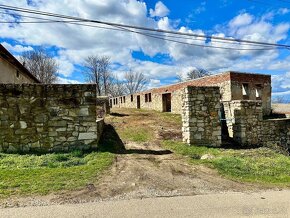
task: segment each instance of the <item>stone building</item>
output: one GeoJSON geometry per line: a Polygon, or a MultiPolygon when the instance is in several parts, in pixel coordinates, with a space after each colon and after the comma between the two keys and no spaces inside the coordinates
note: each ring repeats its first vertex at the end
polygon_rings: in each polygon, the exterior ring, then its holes
{"type": "Polygon", "coordinates": [[[14,84],[33,83],[40,83],[37,78],[32,75],[12,54],[0,44],[0,83],[10,83],[14,84]]]}
{"type": "MultiPolygon", "coordinates": [[[[229,102],[235,100],[262,100],[263,115],[269,115],[271,111],[271,75],[243,73],[230,71],[223,73],[192,80],[184,82],[152,89],[131,95],[115,97],[110,99],[110,103],[111,107],[139,108],[156,110],[163,112],[169,112],[181,114],[182,110],[182,94],[185,87],[190,86],[202,87],[205,86],[215,86],[220,87],[221,99],[222,102],[229,102]]],[[[228,107],[227,110],[231,110],[228,107]]]]}
{"type": "Polygon", "coordinates": [[[149,109],[166,112],[178,113],[182,115],[182,129],[184,142],[195,145],[208,145],[217,147],[229,142],[233,142],[242,146],[249,146],[253,147],[264,146],[276,149],[288,154],[290,147],[290,119],[271,119],[271,76],[269,75],[234,72],[230,71],[216,75],[209,76],[185,82],[153,89],[147,91],[126,96],[121,96],[109,99],[112,107],[120,107],[149,109]]]}

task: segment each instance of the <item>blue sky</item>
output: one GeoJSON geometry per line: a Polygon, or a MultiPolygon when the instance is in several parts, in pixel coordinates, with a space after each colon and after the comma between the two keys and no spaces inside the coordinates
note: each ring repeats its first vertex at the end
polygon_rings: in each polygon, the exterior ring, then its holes
{"type": "MultiPolygon", "coordinates": [[[[32,50],[38,46],[43,46],[53,55],[59,64],[59,83],[80,83],[85,81],[82,72],[82,63],[87,55],[105,55],[111,58],[112,65],[111,70],[121,79],[126,71],[130,69],[134,71],[143,72],[150,80],[149,87],[154,87],[176,82],[177,74],[185,75],[191,68],[200,67],[216,73],[228,70],[263,73],[272,75],[273,96],[283,95],[290,99],[290,50],[252,51],[233,51],[217,49],[204,48],[173,43],[134,34],[87,27],[64,24],[0,24],[0,42],[17,57],[24,51],[32,50]]],[[[227,37],[231,37],[250,40],[284,44],[290,44],[289,30],[290,26],[290,2],[275,0],[271,1],[259,0],[243,0],[239,1],[225,0],[196,1],[192,0],[174,1],[170,0],[158,1],[114,0],[80,0],[60,1],[48,0],[44,1],[38,0],[12,0],[8,3],[4,0],[0,0],[0,4],[5,4],[39,10],[100,20],[167,30],[227,37]]],[[[0,14],[1,20],[15,21],[15,17],[5,14],[0,14]]],[[[209,43],[205,41],[187,41],[202,44],[209,43]]],[[[29,20],[20,14],[20,19],[24,21],[29,20]]],[[[212,41],[212,45],[225,45],[212,41]]]]}

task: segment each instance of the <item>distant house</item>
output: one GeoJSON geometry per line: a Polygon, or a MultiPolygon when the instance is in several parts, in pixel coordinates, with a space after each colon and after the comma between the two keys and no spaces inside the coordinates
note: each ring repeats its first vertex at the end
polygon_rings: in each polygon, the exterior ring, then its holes
{"type": "Polygon", "coordinates": [[[11,83],[15,84],[30,83],[40,83],[40,81],[27,70],[11,53],[0,44],[0,83],[11,83]]]}

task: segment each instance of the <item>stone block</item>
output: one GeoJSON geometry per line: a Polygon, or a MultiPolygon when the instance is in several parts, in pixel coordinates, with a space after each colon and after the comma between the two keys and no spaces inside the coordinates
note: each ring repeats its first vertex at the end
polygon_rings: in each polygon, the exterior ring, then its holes
{"type": "Polygon", "coordinates": [[[87,132],[85,133],[79,133],[78,140],[96,140],[97,138],[97,134],[94,132],[87,132]]]}
{"type": "Polygon", "coordinates": [[[87,108],[80,108],[79,113],[78,111],[78,116],[89,116],[89,109],[87,108]]]}

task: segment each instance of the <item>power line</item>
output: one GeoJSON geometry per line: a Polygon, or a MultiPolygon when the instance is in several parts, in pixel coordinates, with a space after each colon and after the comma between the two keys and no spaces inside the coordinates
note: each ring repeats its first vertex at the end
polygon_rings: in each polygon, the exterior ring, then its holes
{"type": "MultiPolygon", "coordinates": [[[[13,14],[5,12],[0,12],[0,14],[5,14],[10,15],[19,16],[27,18],[32,18],[38,20],[45,20],[41,22],[33,21],[6,21],[0,22],[1,23],[22,24],[51,23],[65,23],[78,25],[82,26],[95,27],[103,29],[114,30],[126,32],[135,32],[130,30],[122,28],[112,28],[100,26],[93,25],[83,24],[85,22],[81,21],[76,21],[60,20],[56,20],[31,16],[22,15],[17,14],[13,14]]],[[[204,38],[202,39],[189,37],[181,36],[169,35],[165,35],[165,37],[170,38],[184,39],[188,40],[201,41],[205,42],[204,38]]],[[[237,42],[230,42],[218,40],[211,40],[211,42],[218,43],[239,45],[237,42]]],[[[254,44],[244,43],[240,45],[244,45],[258,46],[261,48],[270,48],[274,49],[276,47],[270,46],[263,46],[254,44]]],[[[154,34],[150,33],[151,36],[155,36],[160,37],[163,35],[158,34],[154,34]]],[[[140,32],[136,32],[134,33],[141,34],[147,34],[149,33],[140,32]]]]}
{"type": "MultiPolygon", "coordinates": [[[[102,29],[106,29],[119,31],[128,32],[134,33],[153,38],[172,42],[181,44],[194,46],[208,48],[214,48],[230,50],[235,50],[239,51],[240,50],[244,51],[251,50],[249,51],[256,50],[269,50],[278,49],[275,47],[271,46],[259,46],[261,47],[259,48],[242,48],[226,47],[210,45],[204,45],[186,42],[179,41],[166,38],[162,37],[158,34],[151,34],[138,31],[135,31],[123,28],[119,29],[120,28],[114,28],[104,27],[93,25],[83,24],[79,23],[75,23],[75,21],[60,21],[54,20],[52,21],[14,21],[0,22],[1,23],[24,24],[53,23],[64,23],[77,25],[84,26],[94,27],[102,29]]],[[[188,38],[186,39],[193,40],[203,41],[205,40],[188,38]]],[[[233,44],[233,43],[222,42],[218,42],[218,43],[222,43],[233,44]]],[[[167,37],[171,37],[176,38],[176,36],[164,36],[167,37]]],[[[253,46],[258,46],[260,45],[250,45],[253,46]]]]}
{"type": "Polygon", "coordinates": [[[228,41],[240,42],[244,42],[256,44],[267,45],[290,48],[290,46],[286,45],[277,44],[271,43],[260,42],[247,40],[233,39],[221,37],[210,36],[195,34],[178,32],[155,29],[150,28],[127,25],[114,23],[95,20],[86,19],[75,17],[57,14],[46,12],[39,11],[16,7],[3,5],[0,5],[0,8],[8,10],[12,10],[19,11],[26,13],[30,13],[48,16],[63,18],[80,20],[88,22],[99,23],[108,25],[121,27],[130,28],[142,30],[153,31],[172,34],[184,35],[198,37],[206,38],[223,40],[228,41]]]}
{"type": "MultiPolygon", "coordinates": [[[[52,21],[13,21],[1,22],[0,20],[0,23],[19,24],[36,24],[41,23],[39,24],[46,23],[64,23],[77,25],[82,26],[94,27],[102,29],[113,30],[134,33],[158,39],[162,39],[166,41],[169,41],[177,43],[191,45],[210,48],[230,49],[231,50],[271,50],[276,49],[276,47],[270,46],[250,45],[253,46],[259,46],[259,48],[241,48],[225,47],[210,45],[202,45],[190,43],[168,39],[167,38],[187,39],[190,40],[206,42],[202,39],[199,39],[187,38],[175,36],[166,36],[162,37],[162,35],[158,34],[152,34],[136,31],[134,31],[126,29],[112,28],[100,26],[84,24],[80,23],[75,23],[75,21],[60,21],[54,20],[52,21]]],[[[216,41],[212,41],[212,42],[217,43],[223,43],[235,45],[240,45],[235,43],[229,42],[216,41]]],[[[247,45],[245,44],[240,44],[243,45],[247,45]]]]}
{"type": "MultiPolygon", "coordinates": [[[[182,44],[187,45],[193,45],[198,47],[209,48],[214,48],[230,50],[272,50],[275,48],[252,48],[254,49],[248,48],[241,48],[225,47],[209,45],[203,45],[191,43],[183,42],[175,40],[169,39],[164,38],[160,37],[150,34],[143,33],[138,31],[135,31],[127,29],[128,31],[142,35],[157,39],[162,39],[168,41],[182,44]]],[[[125,29],[127,28],[123,28],[121,29],[125,29]]]]}
{"type": "Polygon", "coordinates": [[[197,37],[209,39],[214,39],[218,40],[235,42],[242,43],[256,44],[261,45],[268,46],[272,46],[290,49],[290,46],[288,45],[279,44],[254,41],[237,39],[226,38],[222,37],[204,35],[189,33],[184,33],[172,31],[163,30],[159,29],[155,29],[144,27],[129,25],[115,23],[96,20],[87,19],[70,16],[39,11],[35,10],[31,10],[23,8],[16,7],[4,5],[0,5],[1,10],[2,9],[16,11],[27,13],[36,14],[46,16],[62,18],[81,21],[95,23],[107,25],[112,26],[119,28],[135,29],[145,31],[147,31],[170,34],[197,37]]]}

